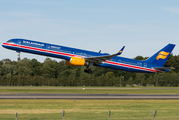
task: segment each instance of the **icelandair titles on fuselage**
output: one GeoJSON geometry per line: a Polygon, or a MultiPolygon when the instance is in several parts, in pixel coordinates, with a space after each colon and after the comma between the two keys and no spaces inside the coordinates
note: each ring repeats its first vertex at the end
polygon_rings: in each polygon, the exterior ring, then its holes
{"type": "Polygon", "coordinates": [[[40,46],[44,46],[44,44],[36,43],[35,42],[23,41],[23,44],[28,44],[40,46]]]}

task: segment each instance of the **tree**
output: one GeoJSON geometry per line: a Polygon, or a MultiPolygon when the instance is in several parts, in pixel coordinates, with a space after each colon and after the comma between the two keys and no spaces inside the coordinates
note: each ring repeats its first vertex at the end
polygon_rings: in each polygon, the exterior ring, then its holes
{"type": "Polygon", "coordinates": [[[131,85],[133,84],[133,77],[130,77],[128,81],[128,84],[131,85]]]}
{"type": "Polygon", "coordinates": [[[30,59],[25,58],[23,59],[18,61],[17,63],[18,71],[18,75],[21,75],[26,76],[27,75],[31,75],[31,71],[32,72],[30,68],[29,67],[30,59]]]}
{"type": "Polygon", "coordinates": [[[106,86],[112,86],[113,84],[113,79],[115,76],[113,72],[107,72],[105,75],[106,82],[106,86]]]}
{"type": "Polygon", "coordinates": [[[74,86],[75,75],[74,74],[70,74],[68,77],[68,86],[74,86]]]}
{"type": "Polygon", "coordinates": [[[40,76],[42,73],[41,69],[42,65],[42,64],[35,59],[33,59],[29,61],[29,67],[31,70],[31,75],[34,76],[38,76],[36,75],[40,76]]]}
{"type": "Polygon", "coordinates": [[[138,60],[144,60],[148,59],[148,57],[144,57],[139,55],[140,56],[138,56],[133,59],[138,60]]]}
{"type": "Polygon", "coordinates": [[[56,68],[57,70],[56,66],[57,62],[56,61],[52,61],[50,58],[46,58],[44,61],[43,65],[41,69],[42,73],[42,77],[43,76],[47,78],[57,78],[58,74],[57,76],[57,72],[56,68]]]}
{"type": "Polygon", "coordinates": [[[141,86],[146,84],[145,81],[145,74],[143,73],[136,73],[135,82],[137,84],[141,83],[140,84],[141,86]]]}
{"type": "Polygon", "coordinates": [[[11,60],[9,59],[4,59],[0,61],[2,62],[1,65],[2,63],[6,64],[11,63],[11,60]]]}
{"type": "Polygon", "coordinates": [[[3,64],[0,69],[0,71],[1,75],[5,75],[9,76],[16,75],[18,74],[18,70],[16,65],[7,64],[3,64]]]}

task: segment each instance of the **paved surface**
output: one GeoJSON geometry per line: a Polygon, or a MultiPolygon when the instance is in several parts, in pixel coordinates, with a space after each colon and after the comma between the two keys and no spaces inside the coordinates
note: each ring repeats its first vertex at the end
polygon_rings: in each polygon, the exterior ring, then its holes
{"type": "Polygon", "coordinates": [[[179,99],[179,95],[159,95],[143,94],[63,94],[47,93],[19,93],[17,94],[0,94],[0,99],[179,99]]]}
{"type": "MultiPolygon", "coordinates": [[[[81,87],[0,87],[0,89],[83,89],[83,87],[79,88],[81,87]]],[[[114,88],[110,87],[100,87],[102,88],[98,87],[96,88],[94,87],[90,88],[86,87],[88,88],[84,87],[86,90],[89,89],[179,89],[179,87],[170,87],[166,88],[168,87],[162,87],[164,88],[160,87],[161,88],[152,87],[146,88],[148,87],[144,88],[134,88],[136,87],[131,88],[121,87],[123,88],[117,87],[114,88]]]]}

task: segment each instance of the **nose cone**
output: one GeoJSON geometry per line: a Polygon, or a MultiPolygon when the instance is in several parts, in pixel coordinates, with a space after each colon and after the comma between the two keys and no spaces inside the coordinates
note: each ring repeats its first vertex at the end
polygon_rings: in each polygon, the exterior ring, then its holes
{"type": "Polygon", "coordinates": [[[2,47],[7,48],[7,43],[3,43],[2,46],[2,47]]]}
{"type": "Polygon", "coordinates": [[[5,43],[4,44],[3,42],[2,47],[5,47],[5,43]]]}

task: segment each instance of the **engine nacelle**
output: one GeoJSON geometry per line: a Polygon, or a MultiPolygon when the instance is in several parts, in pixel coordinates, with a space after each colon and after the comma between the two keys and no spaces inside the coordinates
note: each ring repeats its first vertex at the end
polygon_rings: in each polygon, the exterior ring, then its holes
{"type": "Polygon", "coordinates": [[[73,57],[71,57],[70,61],[67,61],[66,59],[66,65],[73,66],[84,66],[89,64],[89,62],[86,62],[85,59],[81,58],[73,57]]]}

